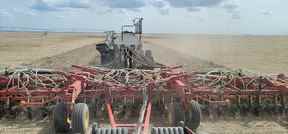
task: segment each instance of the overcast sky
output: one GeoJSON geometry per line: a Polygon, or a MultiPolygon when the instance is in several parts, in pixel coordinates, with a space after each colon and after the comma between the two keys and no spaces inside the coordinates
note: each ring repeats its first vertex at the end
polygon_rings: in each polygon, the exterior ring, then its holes
{"type": "Polygon", "coordinates": [[[122,24],[130,23],[133,17],[138,16],[144,17],[144,32],[151,33],[198,33],[221,34],[288,34],[288,0],[0,0],[0,27],[20,27],[43,28],[63,30],[68,29],[96,30],[100,31],[109,30],[119,30],[122,24]]]}

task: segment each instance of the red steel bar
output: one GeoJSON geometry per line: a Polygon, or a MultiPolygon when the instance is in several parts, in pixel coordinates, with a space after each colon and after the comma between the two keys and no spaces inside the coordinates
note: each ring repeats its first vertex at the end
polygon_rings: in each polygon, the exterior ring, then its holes
{"type": "Polygon", "coordinates": [[[81,82],[83,81],[77,80],[76,81],[68,87],[72,90],[73,90],[72,95],[72,97],[70,101],[71,101],[73,104],[81,92],[84,84],[81,82]]]}
{"type": "Polygon", "coordinates": [[[117,125],[115,121],[112,108],[110,103],[106,103],[106,107],[108,112],[109,120],[112,128],[116,128],[117,125]]]}
{"type": "Polygon", "coordinates": [[[152,105],[151,101],[149,101],[146,109],[146,113],[145,117],[144,124],[143,134],[148,134],[150,122],[151,113],[152,105]]]}

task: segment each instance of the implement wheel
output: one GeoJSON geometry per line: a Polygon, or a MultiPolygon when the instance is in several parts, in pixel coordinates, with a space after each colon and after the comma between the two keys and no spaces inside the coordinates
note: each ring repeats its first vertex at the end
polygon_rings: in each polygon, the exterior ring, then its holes
{"type": "Polygon", "coordinates": [[[77,103],[79,104],[75,104],[75,105],[72,112],[72,123],[71,121],[72,128],[72,132],[75,133],[86,134],[87,131],[89,126],[89,110],[87,104],[83,103],[77,103]]]}
{"type": "Polygon", "coordinates": [[[168,106],[168,116],[169,124],[172,126],[181,126],[180,122],[183,121],[185,121],[185,112],[183,110],[181,103],[177,102],[173,102],[175,103],[170,103],[168,106]]]}
{"type": "Polygon", "coordinates": [[[184,134],[184,129],[181,127],[153,127],[151,131],[151,134],[184,134]]]}
{"type": "Polygon", "coordinates": [[[185,125],[187,126],[194,131],[199,127],[202,115],[201,110],[199,103],[193,100],[190,103],[190,104],[188,108],[189,108],[185,115],[186,119],[185,125]]]}
{"type": "Polygon", "coordinates": [[[68,132],[70,128],[70,124],[68,122],[68,115],[67,108],[66,104],[62,103],[58,103],[54,109],[53,114],[53,125],[56,133],[64,133],[68,132]]]}
{"type": "Polygon", "coordinates": [[[117,127],[119,128],[96,128],[92,130],[92,134],[128,134],[128,128],[121,128],[117,127]]]}

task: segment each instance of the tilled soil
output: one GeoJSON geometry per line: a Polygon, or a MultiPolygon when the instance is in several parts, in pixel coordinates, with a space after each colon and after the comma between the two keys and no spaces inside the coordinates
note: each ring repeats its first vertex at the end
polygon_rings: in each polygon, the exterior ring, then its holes
{"type": "Polygon", "coordinates": [[[70,68],[72,64],[77,65],[92,65],[99,64],[100,62],[99,54],[97,50],[96,52],[96,45],[94,44],[92,45],[87,45],[83,47],[74,49],[66,52],[59,55],[55,55],[50,57],[46,57],[27,64],[34,67],[48,68],[59,69],[63,70],[62,69],[66,70],[70,68]]]}

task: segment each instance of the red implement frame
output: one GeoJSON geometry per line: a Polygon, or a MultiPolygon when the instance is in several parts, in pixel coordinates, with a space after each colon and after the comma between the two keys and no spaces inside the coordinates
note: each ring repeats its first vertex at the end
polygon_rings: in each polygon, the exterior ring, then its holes
{"type": "MultiPolygon", "coordinates": [[[[262,88],[258,87],[257,78],[245,77],[228,78],[223,76],[211,75],[207,77],[210,81],[216,80],[229,81],[222,88],[221,92],[215,91],[213,85],[205,84],[197,82],[191,82],[191,79],[196,79],[198,74],[194,73],[190,75],[182,71],[179,71],[180,66],[163,68],[158,72],[160,79],[152,78],[145,82],[145,86],[136,84],[132,85],[119,83],[100,79],[96,77],[108,73],[112,71],[108,69],[95,68],[73,65],[74,71],[67,73],[63,72],[59,73],[65,78],[65,83],[60,87],[34,87],[32,88],[28,86],[23,87],[20,82],[24,80],[20,78],[13,80],[13,83],[18,83],[18,85],[8,84],[12,79],[8,76],[0,76],[0,102],[5,102],[5,104],[9,104],[11,102],[18,102],[23,106],[29,107],[34,106],[42,106],[54,102],[61,101],[67,104],[73,104],[78,100],[94,98],[98,96],[105,96],[105,102],[112,128],[119,127],[125,127],[136,128],[137,134],[143,133],[147,134],[150,123],[152,108],[152,97],[159,94],[164,97],[178,96],[181,100],[185,109],[188,101],[192,99],[199,101],[214,102],[221,102],[238,103],[243,99],[252,101],[257,99],[259,101],[267,99],[274,100],[276,105],[277,104],[285,105],[288,93],[288,79],[283,75],[276,79],[261,79],[262,88]],[[132,124],[118,124],[113,114],[112,99],[123,98],[123,97],[143,99],[143,106],[142,106],[138,123],[132,124]],[[246,85],[244,91],[242,85],[246,85]],[[158,89],[163,86],[162,90],[158,89]]],[[[56,78],[54,82],[63,81],[61,78],[56,78]]]]}

